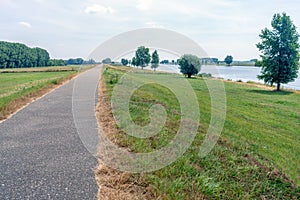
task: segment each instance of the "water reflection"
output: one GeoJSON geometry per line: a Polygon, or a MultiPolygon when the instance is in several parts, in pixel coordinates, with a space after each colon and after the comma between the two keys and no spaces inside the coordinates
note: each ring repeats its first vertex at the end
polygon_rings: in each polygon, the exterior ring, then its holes
{"type": "MultiPolygon", "coordinates": [[[[218,72],[215,71],[214,67],[210,66],[202,66],[201,74],[202,73],[211,73],[214,77],[218,77],[223,78],[227,80],[228,79],[235,81],[240,80],[244,82],[251,81],[262,83],[264,81],[256,79],[258,78],[256,77],[260,74],[261,68],[257,67],[237,66],[230,67],[224,66],[216,66],[216,68],[218,72]]],[[[177,65],[160,65],[158,69],[156,70],[174,73],[180,73],[179,66],[177,65]]],[[[286,85],[284,85],[284,87],[293,89],[300,90],[300,73],[299,71],[299,76],[297,80],[286,85]]]]}

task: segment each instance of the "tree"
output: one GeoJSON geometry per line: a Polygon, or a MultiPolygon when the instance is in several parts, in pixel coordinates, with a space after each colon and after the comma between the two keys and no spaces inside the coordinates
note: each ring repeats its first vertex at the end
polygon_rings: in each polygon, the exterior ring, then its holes
{"type": "Polygon", "coordinates": [[[79,65],[83,64],[84,60],[81,58],[79,58],[73,59],[72,58],[66,61],[66,65],[79,65]]]}
{"type": "Polygon", "coordinates": [[[33,49],[35,56],[36,54],[37,60],[37,65],[38,67],[43,66],[47,66],[48,63],[50,59],[49,53],[45,50],[40,48],[35,48],[33,49]]]}
{"type": "Polygon", "coordinates": [[[136,62],[136,58],[134,57],[133,57],[131,62],[132,66],[137,66],[136,62]]]}
{"type": "Polygon", "coordinates": [[[125,66],[127,66],[129,62],[127,59],[122,58],[121,61],[121,63],[125,66]]]}
{"type": "Polygon", "coordinates": [[[142,69],[147,66],[150,62],[151,58],[149,51],[149,48],[144,48],[146,47],[142,46],[141,47],[140,46],[136,52],[136,66],[140,66],[142,69]]]}
{"type": "Polygon", "coordinates": [[[159,63],[161,64],[167,64],[165,65],[169,64],[169,60],[164,60],[159,63]]]}
{"type": "Polygon", "coordinates": [[[103,62],[101,63],[106,64],[111,64],[112,62],[110,58],[107,58],[101,61],[103,62]]]}
{"type": "Polygon", "coordinates": [[[97,64],[97,62],[95,60],[91,59],[88,60],[83,62],[84,65],[97,64]]]}
{"type": "Polygon", "coordinates": [[[214,64],[218,65],[219,63],[219,62],[218,58],[211,58],[211,60],[213,63],[214,64]]]}
{"type": "Polygon", "coordinates": [[[262,67],[262,61],[258,60],[255,64],[255,66],[260,67],[262,67]]]}
{"type": "Polygon", "coordinates": [[[192,75],[198,74],[201,69],[201,65],[200,60],[197,56],[188,54],[184,55],[179,59],[180,70],[183,74],[188,76],[188,78],[191,78],[192,75]]]}
{"type": "Polygon", "coordinates": [[[229,67],[233,61],[233,57],[230,55],[226,56],[226,57],[224,61],[229,67]]]}
{"type": "Polygon", "coordinates": [[[277,84],[277,91],[280,91],[281,87],[281,84],[286,84],[290,82],[295,80],[298,76],[299,64],[299,35],[296,30],[296,28],[289,16],[285,13],[281,14],[276,14],[274,15],[271,23],[272,27],[272,31],[266,28],[261,32],[260,37],[262,41],[258,45],[257,43],[257,47],[262,53],[261,57],[262,73],[258,77],[259,79],[264,80],[265,83],[272,85],[275,83],[277,84]]]}
{"type": "Polygon", "coordinates": [[[153,68],[155,72],[157,68],[158,68],[159,64],[159,56],[157,50],[155,50],[152,55],[151,66],[152,70],[153,68]]]}
{"type": "Polygon", "coordinates": [[[65,61],[61,59],[50,59],[48,63],[48,66],[65,66],[65,61]]]}

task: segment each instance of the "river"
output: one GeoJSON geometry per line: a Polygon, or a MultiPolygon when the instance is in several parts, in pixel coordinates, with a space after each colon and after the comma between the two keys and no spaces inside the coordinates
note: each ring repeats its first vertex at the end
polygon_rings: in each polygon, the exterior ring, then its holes
{"type": "MultiPolygon", "coordinates": [[[[240,80],[244,82],[251,81],[262,83],[264,82],[262,80],[258,80],[257,77],[260,73],[261,72],[261,68],[257,67],[237,66],[228,67],[226,66],[202,66],[201,73],[209,73],[216,77],[233,80],[234,81],[240,80]]],[[[180,73],[179,66],[177,65],[160,65],[158,69],[156,70],[161,71],[176,73],[180,73]]],[[[299,73],[299,77],[295,81],[288,84],[283,85],[284,88],[294,89],[296,90],[300,90],[300,71],[299,73]]]]}

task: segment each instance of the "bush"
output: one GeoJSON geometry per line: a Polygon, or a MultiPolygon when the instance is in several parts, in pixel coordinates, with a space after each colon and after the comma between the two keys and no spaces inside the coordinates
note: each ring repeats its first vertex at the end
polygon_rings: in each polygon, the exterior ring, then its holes
{"type": "Polygon", "coordinates": [[[59,84],[58,80],[52,80],[51,83],[55,85],[58,85],[59,84]]]}
{"type": "Polygon", "coordinates": [[[214,77],[211,75],[213,74],[207,73],[202,73],[197,75],[200,77],[209,78],[210,78],[214,77]]]}

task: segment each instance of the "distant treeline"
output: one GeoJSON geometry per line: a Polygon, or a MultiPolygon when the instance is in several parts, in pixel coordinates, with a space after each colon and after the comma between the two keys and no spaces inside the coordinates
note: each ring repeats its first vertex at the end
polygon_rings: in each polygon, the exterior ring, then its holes
{"type": "Polygon", "coordinates": [[[44,49],[36,47],[37,48],[30,48],[23,44],[17,43],[13,43],[2,41],[0,41],[0,69],[7,68],[28,68],[33,67],[56,66],[74,65],[89,64],[93,64],[97,63],[93,60],[85,61],[81,58],[71,59],[67,60],[57,59],[50,59],[49,53],[44,49]]]}
{"type": "Polygon", "coordinates": [[[74,59],[72,58],[67,60],[59,59],[50,59],[48,63],[48,66],[58,66],[75,65],[81,65],[92,64],[96,64],[96,62],[92,59],[91,59],[87,61],[83,60],[85,59],[80,58],[76,58],[74,59]]]}
{"type": "Polygon", "coordinates": [[[0,41],[0,68],[18,68],[31,67],[35,67],[46,66],[48,63],[50,59],[49,54],[46,50],[39,48],[30,48],[23,44],[16,43],[4,42],[0,41]]]}

